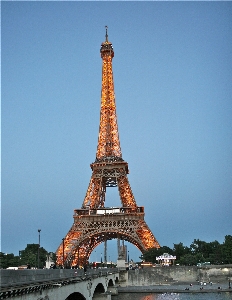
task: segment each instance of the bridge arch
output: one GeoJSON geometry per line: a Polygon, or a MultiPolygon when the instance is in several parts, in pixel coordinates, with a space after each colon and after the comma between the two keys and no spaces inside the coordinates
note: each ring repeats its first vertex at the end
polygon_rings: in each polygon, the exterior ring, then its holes
{"type": "Polygon", "coordinates": [[[78,292],[75,292],[71,294],[64,300],[86,300],[86,299],[82,294],[78,292]]]}
{"type": "Polygon", "coordinates": [[[114,286],[114,283],[112,279],[110,279],[108,283],[108,287],[114,286]]]}
{"type": "Polygon", "coordinates": [[[105,288],[103,284],[102,283],[98,283],[93,292],[93,298],[92,296],[93,300],[98,295],[105,292],[105,288]]]}

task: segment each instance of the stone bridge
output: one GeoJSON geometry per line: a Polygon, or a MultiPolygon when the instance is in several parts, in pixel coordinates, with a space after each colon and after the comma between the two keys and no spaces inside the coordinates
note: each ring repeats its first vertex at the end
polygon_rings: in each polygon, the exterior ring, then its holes
{"type": "Polygon", "coordinates": [[[45,269],[43,270],[1,270],[1,286],[0,299],[4,299],[13,297],[16,300],[75,300],[93,300],[91,299],[101,300],[105,299],[110,300],[112,294],[117,294],[117,283],[119,279],[119,274],[118,269],[91,269],[84,273],[84,270],[72,269],[45,269]]]}

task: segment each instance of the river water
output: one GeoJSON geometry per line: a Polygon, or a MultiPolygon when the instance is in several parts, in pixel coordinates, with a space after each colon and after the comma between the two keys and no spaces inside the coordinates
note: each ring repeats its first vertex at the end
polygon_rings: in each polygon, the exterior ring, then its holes
{"type": "Polygon", "coordinates": [[[232,298],[232,293],[226,292],[219,292],[217,293],[192,293],[194,294],[188,293],[167,293],[161,294],[147,293],[122,293],[116,296],[112,296],[113,300],[231,300],[232,298]]]}

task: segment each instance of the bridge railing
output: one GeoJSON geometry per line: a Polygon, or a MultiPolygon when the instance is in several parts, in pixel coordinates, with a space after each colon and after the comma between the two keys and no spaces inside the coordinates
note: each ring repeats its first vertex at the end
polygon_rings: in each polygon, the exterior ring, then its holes
{"type": "Polygon", "coordinates": [[[82,278],[96,276],[105,276],[110,273],[117,273],[118,269],[114,268],[110,269],[88,269],[85,273],[83,269],[51,269],[19,270],[7,270],[1,269],[0,271],[1,283],[1,287],[7,287],[24,285],[31,284],[41,283],[45,282],[56,281],[68,280],[78,278],[82,278]]]}

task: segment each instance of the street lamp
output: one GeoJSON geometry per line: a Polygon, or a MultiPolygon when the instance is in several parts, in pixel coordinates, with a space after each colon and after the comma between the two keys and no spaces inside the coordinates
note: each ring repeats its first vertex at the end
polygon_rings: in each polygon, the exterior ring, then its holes
{"type": "Polygon", "coordinates": [[[6,252],[6,270],[8,266],[8,255],[7,257],[8,254],[6,252]]]}
{"type": "Polygon", "coordinates": [[[128,266],[129,264],[129,249],[128,251],[128,266]]]}
{"type": "Polygon", "coordinates": [[[40,262],[39,257],[40,243],[40,235],[41,229],[38,229],[39,236],[39,240],[38,251],[38,270],[39,268],[39,260],[40,262]]]}
{"type": "Polygon", "coordinates": [[[78,270],[80,267],[80,256],[79,249],[80,251],[79,247],[79,243],[78,245],[78,270]]]}

